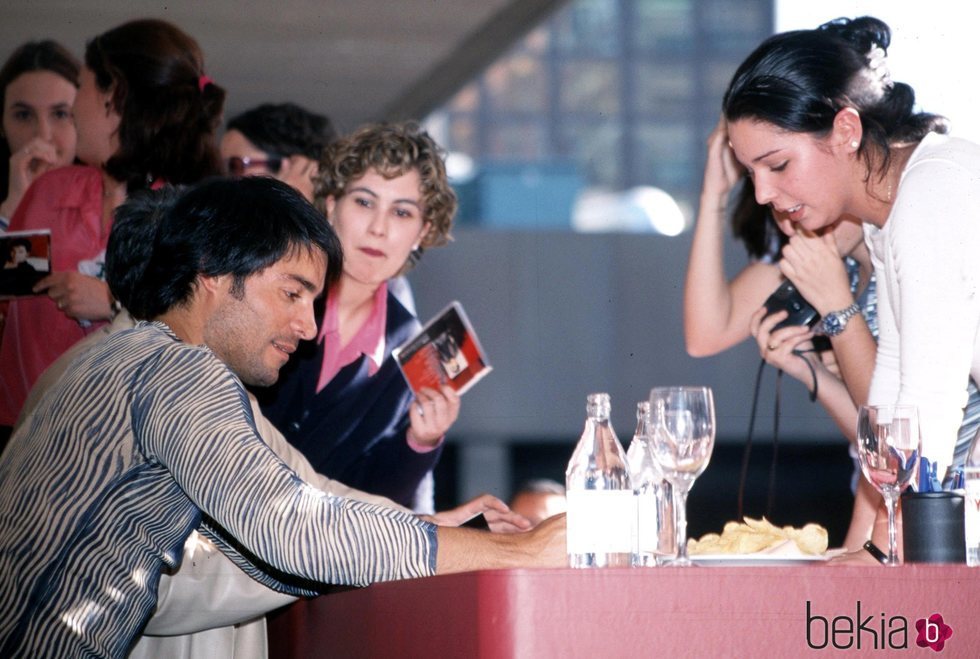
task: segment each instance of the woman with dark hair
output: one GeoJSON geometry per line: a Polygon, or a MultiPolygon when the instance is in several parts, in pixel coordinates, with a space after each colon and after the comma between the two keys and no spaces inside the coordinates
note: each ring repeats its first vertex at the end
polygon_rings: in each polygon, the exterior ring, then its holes
{"type": "Polygon", "coordinates": [[[33,183],[11,220],[11,230],[49,228],[52,235],[54,272],[35,287],[36,296],[12,301],[0,347],[0,425],[11,426],[36,377],[61,353],[97,325],[113,317],[115,302],[102,276],[104,253],[114,210],[132,191],[169,184],[191,183],[221,170],[215,137],[226,93],[206,76],[199,44],[178,28],[161,20],[138,20],[121,25],[89,41],[74,110],[78,133],[77,156],[86,166],[65,167],[44,174],[33,183]]]}
{"type": "MultiPolygon", "coordinates": [[[[790,224],[778,221],[770,207],[756,204],[753,185],[733,158],[728,142],[726,122],[722,119],[709,137],[701,200],[689,258],[685,290],[685,336],[688,352],[697,357],[715,355],[750,337],[750,318],[788,275],[789,264],[783,256],[799,256],[799,243],[810,245],[802,254],[809,254],[819,249],[817,236],[799,236],[790,224]],[[724,270],[724,222],[730,212],[732,234],[743,244],[751,261],[729,281],[724,270]],[[797,248],[783,251],[796,240],[797,248]]],[[[867,287],[871,274],[870,258],[863,244],[860,224],[855,221],[844,221],[834,227],[826,250],[833,259],[828,265],[833,268],[833,277],[825,277],[820,286],[809,286],[790,275],[808,301],[838,303],[846,298],[849,306],[857,293],[867,287]],[[852,260],[847,269],[841,259],[846,257],[852,260]]],[[[821,304],[821,313],[834,310],[821,304]]]]}
{"type": "MultiPolygon", "coordinates": [[[[961,457],[953,457],[958,438],[971,433],[961,430],[968,378],[980,375],[980,272],[975,255],[980,247],[980,225],[970,219],[980,195],[980,146],[947,136],[943,117],[916,111],[912,87],[892,81],[885,58],[890,41],[890,28],[877,18],[838,19],[815,29],[778,34],[764,42],[737,70],[724,97],[723,108],[733,153],[753,178],[758,203],[770,205],[797,229],[808,232],[827,231],[848,215],[862,221],[878,283],[879,345],[868,398],[869,403],[909,403],[919,407],[924,456],[936,463],[940,475],[961,457]]],[[[767,346],[776,319],[757,314],[752,323],[762,346],[767,346]]]]}
{"type": "Polygon", "coordinates": [[[0,231],[5,230],[24,193],[34,179],[48,170],[70,164],[75,156],[76,134],[72,116],[72,109],[79,82],[79,63],[69,52],[56,42],[46,40],[26,43],[15,50],[0,69],[0,107],[4,108],[0,130],[0,231]]]}
{"type": "MultiPolygon", "coordinates": [[[[795,231],[789,223],[777,221],[772,209],[755,202],[752,182],[735,161],[728,143],[726,124],[723,118],[710,136],[698,219],[689,259],[684,298],[684,326],[688,352],[693,356],[709,356],[723,351],[756,334],[751,321],[765,310],[764,303],[783,281],[790,280],[800,293],[824,315],[856,305],[861,309],[839,334],[829,338],[832,350],[813,350],[816,333],[805,326],[786,327],[761,337],[763,359],[803,383],[850,442],[856,465],[851,487],[856,496],[845,546],[859,549],[867,539],[875,513],[874,489],[862,485],[855,454],[857,405],[865,401],[875,357],[875,297],[870,256],[863,242],[860,222],[844,220],[823,235],[795,231]],[[723,251],[724,221],[729,209],[725,207],[737,185],[731,211],[733,235],[743,243],[752,261],[731,279],[726,278],[723,251]]],[[[773,324],[786,319],[785,312],[770,317],[773,324]]]]}

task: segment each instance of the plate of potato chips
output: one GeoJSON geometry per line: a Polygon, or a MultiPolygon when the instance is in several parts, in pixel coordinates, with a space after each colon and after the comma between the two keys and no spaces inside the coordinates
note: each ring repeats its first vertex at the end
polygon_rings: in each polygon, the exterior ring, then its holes
{"type": "Polygon", "coordinates": [[[828,553],[828,535],[826,529],[818,524],[808,524],[800,528],[789,526],[778,527],[764,518],[760,519],[745,518],[743,522],[727,522],[721,534],[710,533],[688,542],[688,553],[693,563],[705,565],[771,565],[826,561],[832,554],[828,553]]]}

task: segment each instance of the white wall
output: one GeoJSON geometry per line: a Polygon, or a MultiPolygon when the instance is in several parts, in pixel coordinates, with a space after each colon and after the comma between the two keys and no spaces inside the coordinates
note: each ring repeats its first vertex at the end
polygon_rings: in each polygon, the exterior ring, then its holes
{"type": "Polygon", "coordinates": [[[801,0],[776,0],[776,31],[812,28],[834,18],[870,15],[882,20],[890,26],[893,38],[889,51],[889,61],[893,80],[909,83],[916,92],[918,104],[922,110],[943,115],[951,120],[952,134],[980,142],[980,86],[977,82],[977,37],[976,4],[968,0],[932,0],[925,2],[906,0],[821,0],[817,2],[805,2],[801,0]]]}

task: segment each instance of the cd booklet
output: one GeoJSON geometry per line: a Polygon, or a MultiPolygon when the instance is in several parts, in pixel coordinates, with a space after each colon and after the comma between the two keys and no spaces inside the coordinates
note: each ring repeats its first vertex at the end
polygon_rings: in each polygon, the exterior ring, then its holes
{"type": "Polygon", "coordinates": [[[420,333],[406,343],[391,351],[411,389],[417,394],[425,386],[437,390],[442,384],[449,384],[460,396],[492,370],[480,345],[477,337],[459,301],[453,301],[423,327],[420,333]]]}

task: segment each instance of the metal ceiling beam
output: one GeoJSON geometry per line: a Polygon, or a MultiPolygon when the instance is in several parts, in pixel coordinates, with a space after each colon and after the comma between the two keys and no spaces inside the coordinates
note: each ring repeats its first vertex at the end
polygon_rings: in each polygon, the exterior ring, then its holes
{"type": "Polygon", "coordinates": [[[380,120],[421,119],[451,98],[454,94],[505,51],[562,6],[569,0],[513,0],[488,21],[459,41],[457,47],[409,87],[407,91],[387,105],[375,119],[380,120]]]}

